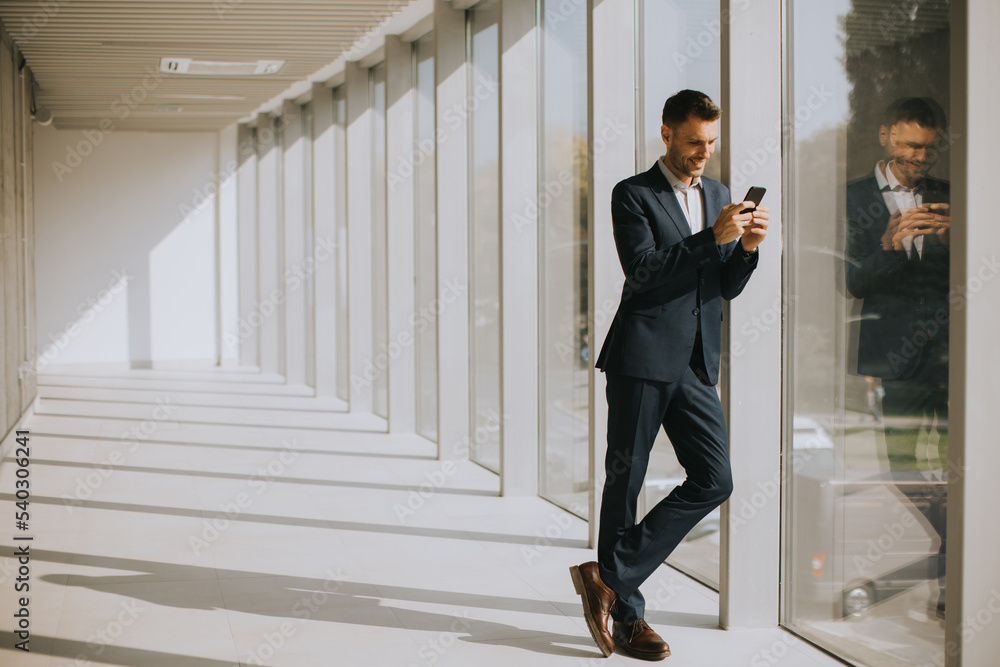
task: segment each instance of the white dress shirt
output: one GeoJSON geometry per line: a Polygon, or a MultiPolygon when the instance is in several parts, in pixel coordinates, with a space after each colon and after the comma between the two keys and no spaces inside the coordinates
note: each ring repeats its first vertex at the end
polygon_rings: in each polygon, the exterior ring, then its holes
{"type": "Polygon", "coordinates": [[[700,177],[695,177],[690,185],[685,184],[665,165],[665,156],[661,156],[657,162],[661,170],[674,191],[676,197],[691,229],[692,233],[696,233],[704,229],[704,215],[702,201],[702,186],[700,177]]]}
{"type": "MultiPolygon", "coordinates": [[[[919,184],[916,189],[907,188],[900,183],[891,170],[891,162],[880,161],[875,167],[875,176],[890,214],[898,212],[901,214],[910,209],[922,206],[922,194],[919,190],[919,184]]],[[[922,258],[923,236],[908,236],[903,238],[903,247],[908,255],[912,255],[912,248],[916,247],[918,257],[922,258]]]]}

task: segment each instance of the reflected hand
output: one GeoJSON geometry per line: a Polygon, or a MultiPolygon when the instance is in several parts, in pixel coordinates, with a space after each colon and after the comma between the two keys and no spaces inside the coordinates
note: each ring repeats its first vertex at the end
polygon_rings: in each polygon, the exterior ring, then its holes
{"type": "Polygon", "coordinates": [[[892,240],[898,230],[901,219],[901,214],[897,211],[891,215],[886,229],[881,238],[882,249],[887,251],[893,249],[893,244],[892,240]]]}
{"type": "Polygon", "coordinates": [[[950,216],[934,213],[929,205],[906,210],[902,215],[898,226],[890,241],[894,250],[904,250],[903,241],[906,237],[913,237],[939,233],[942,230],[946,231],[950,226],[950,216]]]}
{"type": "Polygon", "coordinates": [[[933,203],[925,205],[933,212],[937,212],[939,219],[939,226],[936,233],[940,242],[947,247],[950,243],[950,205],[947,203],[933,203]]]}

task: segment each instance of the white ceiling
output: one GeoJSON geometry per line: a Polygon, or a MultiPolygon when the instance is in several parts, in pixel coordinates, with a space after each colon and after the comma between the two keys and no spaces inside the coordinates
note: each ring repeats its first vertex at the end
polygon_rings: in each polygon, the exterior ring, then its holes
{"type": "Polygon", "coordinates": [[[113,122],[116,130],[218,130],[252,112],[288,88],[334,61],[360,38],[407,4],[409,0],[85,0],[0,0],[0,19],[21,50],[37,81],[36,100],[52,114],[56,128],[96,128],[105,117],[113,122]],[[283,70],[274,75],[231,77],[177,75],[149,76],[158,70],[162,57],[181,57],[220,61],[286,60],[283,70]],[[205,99],[215,96],[238,99],[205,99]]]}

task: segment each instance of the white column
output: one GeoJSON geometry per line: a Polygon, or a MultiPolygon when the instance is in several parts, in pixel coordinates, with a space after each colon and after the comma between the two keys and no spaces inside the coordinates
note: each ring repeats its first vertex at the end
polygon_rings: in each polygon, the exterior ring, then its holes
{"type": "Polygon", "coordinates": [[[950,397],[948,455],[948,539],[945,655],[947,667],[976,667],[996,664],[1000,648],[1000,575],[996,557],[1000,550],[1000,533],[997,529],[996,508],[1000,506],[1000,488],[995,479],[1000,466],[1000,450],[997,446],[996,409],[1000,402],[1000,390],[996,378],[1000,363],[996,334],[1000,327],[1000,259],[1000,228],[996,223],[996,146],[1000,144],[1000,130],[994,116],[1000,97],[996,84],[996,63],[1000,62],[1000,46],[994,30],[1000,23],[1000,6],[992,0],[958,0],[952,4],[952,86],[951,215],[954,224],[951,229],[950,397]]]}
{"type": "Polygon", "coordinates": [[[412,44],[388,34],[385,38],[385,60],[387,68],[387,144],[388,294],[389,426],[390,432],[411,433],[415,431],[415,350],[414,327],[411,320],[415,306],[415,230],[414,157],[415,109],[412,75],[412,44]]]}
{"type": "MultiPolygon", "coordinates": [[[[539,60],[535,0],[502,0],[499,13],[500,77],[503,83],[500,90],[501,264],[501,425],[500,479],[502,496],[536,495],[538,491],[539,414],[538,395],[539,370],[538,363],[538,167],[539,104],[537,71],[539,60]]],[[[473,92],[484,89],[484,82],[473,82],[473,92]]]]}
{"type": "Polygon", "coordinates": [[[265,373],[284,373],[283,323],[284,297],[281,278],[282,270],[282,240],[280,232],[281,200],[279,177],[280,172],[281,148],[276,143],[276,127],[275,118],[268,114],[259,114],[257,125],[257,158],[258,286],[259,299],[255,308],[258,314],[253,321],[259,321],[260,359],[260,370],[265,373]]]}
{"type": "Polygon", "coordinates": [[[438,293],[441,304],[437,318],[439,357],[439,457],[447,459],[467,457],[470,426],[469,373],[468,206],[467,180],[468,176],[468,114],[465,27],[465,11],[455,9],[446,0],[435,0],[435,78],[437,86],[436,112],[439,140],[437,154],[438,293]],[[444,304],[444,294],[451,301],[444,304]]]}
{"type": "Polygon", "coordinates": [[[287,383],[298,385],[305,384],[307,356],[306,317],[306,291],[305,280],[311,280],[313,276],[305,274],[305,191],[304,138],[302,129],[301,108],[294,101],[286,100],[282,106],[281,113],[283,148],[282,190],[284,250],[284,269],[280,283],[285,296],[285,374],[287,383]]]}
{"type": "Polygon", "coordinates": [[[218,169],[215,180],[218,188],[217,247],[219,321],[217,328],[219,335],[220,366],[238,366],[240,353],[239,338],[239,300],[238,233],[239,223],[237,178],[238,164],[238,142],[239,130],[235,124],[220,131],[218,169]]]}
{"type": "Polygon", "coordinates": [[[237,140],[238,238],[239,328],[236,341],[224,340],[224,346],[238,346],[240,366],[259,367],[259,347],[258,328],[253,324],[257,316],[253,315],[258,301],[257,246],[257,159],[256,142],[252,127],[246,124],[239,124],[237,140]]]}
{"type": "Polygon", "coordinates": [[[315,241],[315,267],[313,276],[315,283],[315,372],[317,397],[336,397],[338,335],[336,317],[337,259],[337,246],[335,186],[337,128],[335,128],[332,90],[319,83],[313,85],[312,94],[313,126],[312,130],[313,152],[313,210],[315,241]]]}
{"type": "Polygon", "coordinates": [[[347,101],[347,170],[349,325],[350,410],[354,412],[371,413],[373,409],[373,280],[371,260],[373,256],[372,237],[372,201],[373,193],[372,172],[373,112],[370,107],[369,92],[369,72],[351,61],[345,65],[345,81],[347,101]]]}
{"type": "MultiPolygon", "coordinates": [[[[591,223],[588,237],[590,301],[588,305],[591,367],[595,362],[619,303],[624,280],[613,236],[610,205],[612,190],[619,181],[633,174],[636,168],[635,81],[637,76],[635,58],[635,15],[634,0],[595,0],[591,17],[592,32],[590,105],[592,110],[589,143],[593,148],[589,210],[591,223]]],[[[595,548],[604,479],[604,465],[607,446],[607,415],[606,382],[604,373],[592,368],[590,387],[591,420],[589,426],[592,485],[590,491],[590,545],[595,548]]]]}
{"type": "Polygon", "coordinates": [[[771,157],[750,174],[741,171],[749,155],[780,144],[782,74],[781,45],[783,37],[780,3],[750,3],[722,0],[722,42],[722,181],[732,186],[734,199],[743,196],[748,184],[767,187],[770,224],[767,238],[761,247],[759,265],[743,295],[731,302],[727,317],[728,349],[723,348],[723,360],[728,359],[728,390],[722,401],[726,407],[734,492],[722,509],[723,524],[720,549],[720,624],[725,628],[776,626],[778,619],[780,523],[780,494],[776,492],[749,520],[731,521],[731,516],[760,491],[758,481],[779,479],[781,448],[781,377],[782,361],[781,328],[778,324],[761,333],[750,351],[739,332],[762,312],[772,307],[776,295],[781,293],[781,203],[782,165],[779,151],[766,150],[771,157]]]}

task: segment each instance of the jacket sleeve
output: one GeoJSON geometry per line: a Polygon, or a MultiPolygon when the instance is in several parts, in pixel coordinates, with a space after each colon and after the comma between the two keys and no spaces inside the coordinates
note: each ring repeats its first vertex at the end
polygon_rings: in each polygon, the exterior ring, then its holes
{"type": "Polygon", "coordinates": [[[885,230],[888,221],[883,222],[865,211],[860,201],[848,189],[847,200],[847,240],[845,248],[845,271],[848,292],[855,298],[863,299],[880,292],[895,274],[906,265],[906,255],[904,251],[882,250],[880,237],[885,230]]]}
{"type": "Polygon", "coordinates": [[[732,300],[742,292],[759,261],[760,250],[752,254],[749,259],[745,259],[742,243],[737,242],[731,254],[725,262],[722,273],[721,292],[722,297],[727,300],[732,300]]]}
{"type": "Polygon", "coordinates": [[[657,250],[648,214],[643,208],[635,191],[627,182],[621,182],[614,189],[612,195],[612,222],[617,251],[626,279],[626,284],[634,293],[640,293],[660,287],[686,273],[695,271],[700,267],[714,260],[720,260],[722,256],[711,227],[686,237],[674,244],[657,250]]]}

